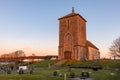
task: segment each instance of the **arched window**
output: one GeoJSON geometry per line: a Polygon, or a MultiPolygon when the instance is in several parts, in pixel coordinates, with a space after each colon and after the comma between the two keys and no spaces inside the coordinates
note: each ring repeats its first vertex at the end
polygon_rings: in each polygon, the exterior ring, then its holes
{"type": "Polygon", "coordinates": [[[69,33],[66,38],[67,41],[71,41],[71,35],[69,33]]]}

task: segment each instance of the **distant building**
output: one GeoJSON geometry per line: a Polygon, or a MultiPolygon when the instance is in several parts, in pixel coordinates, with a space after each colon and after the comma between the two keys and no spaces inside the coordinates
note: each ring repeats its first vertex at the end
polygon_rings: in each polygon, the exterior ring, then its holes
{"type": "Polygon", "coordinates": [[[87,21],[79,14],[74,12],[74,9],[72,9],[72,13],[69,14],[63,17],[59,18],[59,59],[61,60],[65,59],[74,60],[92,60],[99,59],[100,57],[99,49],[96,46],[86,39],[86,23],[87,21]]]}

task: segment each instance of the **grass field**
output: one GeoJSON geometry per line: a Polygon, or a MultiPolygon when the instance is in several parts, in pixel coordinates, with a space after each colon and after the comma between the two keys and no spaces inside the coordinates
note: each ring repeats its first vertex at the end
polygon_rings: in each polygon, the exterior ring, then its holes
{"type": "MultiPolygon", "coordinates": [[[[65,72],[67,75],[67,80],[70,80],[69,75],[70,74],[69,69],[67,66],[56,68],[50,68],[46,67],[48,66],[48,63],[54,64],[53,63],[57,61],[45,61],[41,62],[37,62],[29,66],[39,67],[41,69],[34,70],[33,74],[29,74],[27,70],[25,73],[26,74],[20,75],[15,72],[11,74],[0,74],[0,80],[64,80],[64,76],[65,72]],[[53,77],[53,72],[56,71],[61,74],[63,75],[62,77],[53,77]]],[[[71,71],[75,73],[75,77],[79,77],[81,76],[81,72],[84,71],[86,71],[90,73],[90,77],[96,80],[120,80],[120,70],[116,70],[115,68],[119,68],[120,64],[119,65],[120,61],[102,61],[97,65],[100,65],[106,68],[108,66],[112,69],[101,69],[103,70],[94,71],[91,69],[86,69],[76,68],[72,68],[71,71]]],[[[89,64],[88,65],[92,62],[85,62],[84,65],[85,65],[89,64]]]]}

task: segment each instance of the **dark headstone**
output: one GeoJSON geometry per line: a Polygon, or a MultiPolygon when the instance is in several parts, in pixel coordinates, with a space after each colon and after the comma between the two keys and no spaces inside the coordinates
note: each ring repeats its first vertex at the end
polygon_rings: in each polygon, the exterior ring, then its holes
{"type": "Polygon", "coordinates": [[[89,78],[90,76],[88,72],[82,72],[81,74],[81,78],[89,78]]]}
{"type": "Polygon", "coordinates": [[[53,76],[58,76],[58,72],[56,71],[54,71],[53,74],[53,76]]]}
{"type": "Polygon", "coordinates": [[[10,67],[12,71],[14,68],[13,66],[10,67]]]}
{"type": "Polygon", "coordinates": [[[1,70],[3,70],[3,67],[1,67],[1,70]]]}
{"type": "Polygon", "coordinates": [[[20,68],[19,73],[20,74],[24,74],[24,72],[22,68],[20,68]]]}
{"type": "Polygon", "coordinates": [[[33,70],[31,68],[30,70],[30,74],[33,74],[33,70]]]}
{"type": "Polygon", "coordinates": [[[98,67],[94,67],[92,68],[94,71],[98,71],[98,67]]]}
{"type": "Polygon", "coordinates": [[[70,72],[70,78],[75,78],[75,73],[74,72],[70,72]]]}
{"type": "Polygon", "coordinates": [[[9,68],[7,71],[7,74],[11,74],[11,70],[9,68]]]}

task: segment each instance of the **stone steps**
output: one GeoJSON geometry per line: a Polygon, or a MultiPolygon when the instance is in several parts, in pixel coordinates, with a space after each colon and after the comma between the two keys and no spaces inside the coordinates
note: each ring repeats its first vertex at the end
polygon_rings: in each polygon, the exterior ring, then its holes
{"type": "Polygon", "coordinates": [[[55,66],[60,66],[68,60],[62,60],[58,61],[58,62],[53,65],[55,66]]]}

